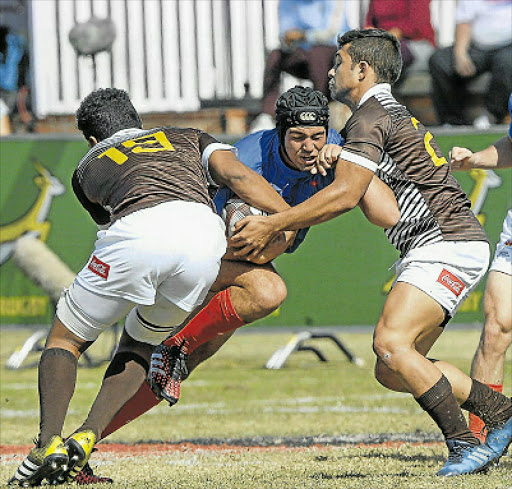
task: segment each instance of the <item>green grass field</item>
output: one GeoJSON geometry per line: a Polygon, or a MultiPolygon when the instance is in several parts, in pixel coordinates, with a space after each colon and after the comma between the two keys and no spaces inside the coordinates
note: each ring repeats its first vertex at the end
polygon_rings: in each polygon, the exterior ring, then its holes
{"type": "MultiPolygon", "coordinates": [[[[183,386],[181,402],[172,409],[162,403],[144,416],[111,436],[92,457],[91,464],[97,472],[116,479],[112,489],[125,488],[214,488],[225,489],[336,488],[365,489],[404,488],[410,489],[433,488],[506,489],[512,487],[512,457],[508,456],[486,474],[446,479],[434,476],[446,458],[446,449],[434,424],[410,397],[390,392],[377,384],[372,375],[371,333],[345,333],[340,328],[336,334],[358,356],[367,362],[363,369],[352,364],[326,339],[315,342],[330,361],[321,364],[311,352],[295,352],[281,370],[266,370],[264,365],[272,353],[287,342],[292,333],[237,333],[215,357],[197,369],[183,386]]],[[[2,330],[0,339],[1,385],[0,440],[1,444],[0,485],[6,482],[27,452],[38,429],[37,369],[6,370],[5,363],[9,354],[27,338],[31,331],[22,328],[2,330]]],[[[432,351],[433,357],[449,360],[467,372],[479,337],[477,329],[453,331],[448,330],[432,351]]],[[[64,435],[69,433],[83,420],[99,386],[106,365],[95,368],[81,368],[64,435]]],[[[507,362],[505,393],[512,395],[512,373],[510,357],[507,362]]],[[[108,342],[94,346],[98,355],[108,342]]]]}
{"type": "MultiPolygon", "coordinates": [[[[323,340],[316,343],[330,361],[321,364],[311,352],[294,353],[281,370],[266,370],[264,366],[269,357],[289,340],[293,330],[261,333],[256,325],[245,332],[238,332],[217,355],[198,368],[184,384],[180,403],[171,409],[163,403],[107,439],[90,460],[96,472],[114,478],[112,489],[313,489],[336,488],[359,489],[428,489],[512,489],[512,452],[486,474],[445,479],[434,476],[444,462],[447,452],[436,426],[409,396],[388,391],[373,380],[372,332],[356,333],[338,328],[337,334],[355,354],[366,361],[363,369],[351,364],[330,342],[323,340]]],[[[37,369],[9,370],[5,368],[7,358],[34,330],[19,328],[0,329],[0,487],[4,486],[30,448],[38,430],[37,369]]],[[[478,329],[453,330],[449,327],[431,353],[433,357],[448,360],[467,372],[479,338],[478,329]]],[[[106,365],[94,368],[81,368],[64,433],[68,434],[83,422],[99,387],[106,365]]],[[[474,150],[482,149],[501,136],[494,134],[445,134],[437,138],[446,156],[453,145],[466,145],[474,150]]],[[[509,351],[504,392],[512,396],[512,356],[509,351]]],[[[109,338],[92,347],[96,356],[104,355],[111,347],[109,338]]]]}

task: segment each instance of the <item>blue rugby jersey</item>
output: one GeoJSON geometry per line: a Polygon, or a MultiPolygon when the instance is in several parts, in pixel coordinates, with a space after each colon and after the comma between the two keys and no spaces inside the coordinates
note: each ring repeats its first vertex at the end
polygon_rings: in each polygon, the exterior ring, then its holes
{"type": "MultiPolygon", "coordinates": [[[[276,190],[291,207],[301,203],[334,181],[334,169],[329,170],[326,176],[318,175],[313,175],[308,171],[295,170],[285,165],[279,154],[279,141],[277,129],[261,131],[248,135],[233,145],[238,149],[238,157],[244,164],[264,177],[276,190]]],[[[234,193],[227,187],[221,187],[214,198],[217,211],[219,215],[227,200],[234,197],[234,193]]],[[[309,228],[300,229],[292,246],[285,251],[292,254],[304,240],[309,228]]],[[[328,131],[327,144],[343,145],[343,138],[332,129],[328,131]]]]}

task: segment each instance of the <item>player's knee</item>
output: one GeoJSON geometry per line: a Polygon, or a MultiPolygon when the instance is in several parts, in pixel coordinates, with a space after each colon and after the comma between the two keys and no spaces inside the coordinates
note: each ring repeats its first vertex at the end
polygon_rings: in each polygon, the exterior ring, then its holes
{"type": "Polygon", "coordinates": [[[379,361],[386,365],[388,364],[392,354],[392,348],[393,346],[384,335],[377,335],[377,333],[374,337],[372,346],[373,350],[379,361]]]}
{"type": "Polygon", "coordinates": [[[506,352],[512,341],[512,330],[508,324],[501,322],[494,316],[492,320],[488,317],[480,343],[479,348],[482,351],[484,355],[503,354],[506,352]]]}
{"type": "Polygon", "coordinates": [[[257,300],[260,306],[264,310],[266,314],[269,314],[277,309],[285,301],[287,294],[287,289],[285,283],[278,274],[274,274],[271,276],[266,278],[263,284],[259,284],[257,295],[258,295],[257,300]]]}
{"type": "Polygon", "coordinates": [[[381,361],[378,359],[375,364],[374,373],[375,379],[383,386],[391,390],[399,392],[405,392],[404,386],[393,371],[381,361]]]}
{"type": "Polygon", "coordinates": [[[495,312],[494,316],[494,320],[496,332],[497,335],[501,336],[501,340],[509,340],[509,344],[512,337],[512,311],[505,308],[500,308],[495,312]]]}
{"type": "Polygon", "coordinates": [[[248,299],[251,303],[253,308],[258,311],[258,316],[263,317],[273,312],[282,304],[286,297],[287,293],[286,285],[280,276],[276,273],[259,274],[256,279],[253,277],[250,281],[246,281],[241,287],[245,292],[248,299]]]}
{"type": "Polygon", "coordinates": [[[157,346],[161,342],[169,335],[175,333],[176,326],[180,324],[184,320],[188,313],[176,306],[172,307],[170,306],[165,309],[154,306],[138,306],[132,309],[128,315],[125,322],[125,330],[131,338],[139,342],[157,346]]]}
{"type": "Polygon", "coordinates": [[[374,374],[375,378],[379,383],[385,387],[388,387],[392,373],[392,371],[381,361],[377,358],[374,369],[374,374]]]}

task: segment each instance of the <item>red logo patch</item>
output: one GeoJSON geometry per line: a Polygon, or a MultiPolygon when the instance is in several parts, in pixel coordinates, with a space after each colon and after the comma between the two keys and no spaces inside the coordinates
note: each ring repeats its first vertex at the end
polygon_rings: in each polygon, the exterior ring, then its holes
{"type": "Polygon", "coordinates": [[[443,269],[437,280],[440,283],[446,287],[458,297],[465,288],[465,284],[459,279],[454,275],[445,269],[443,269]]]}
{"type": "Polygon", "coordinates": [[[98,259],[94,254],[88,266],[88,269],[92,271],[94,273],[107,280],[110,268],[110,265],[107,264],[98,259]]]}

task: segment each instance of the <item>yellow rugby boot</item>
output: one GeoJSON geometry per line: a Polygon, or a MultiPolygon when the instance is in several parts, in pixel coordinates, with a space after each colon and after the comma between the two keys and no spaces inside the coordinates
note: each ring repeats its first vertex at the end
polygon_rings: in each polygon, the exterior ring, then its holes
{"type": "Polygon", "coordinates": [[[38,485],[46,478],[51,478],[54,474],[67,469],[69,459],[67,450],[61,437],[55,434],[44,447],[34,447],[18,468],[15,474],[8,482],[9,485],[17,485],[25,487],[38,485]]]}
{"type": "Polygon", "coordinates": [[[93,431],[89,430],[76,432],[66,440],[65,445],[67,449],[69,458],[69,469],[64,475],[66,480],[69,482],[73,481],[86,465],[93,451],[96,440],[96,436],[93,431]]]}

